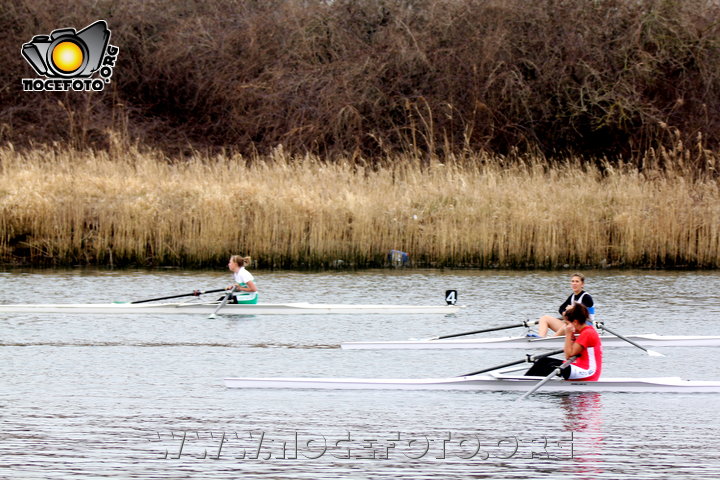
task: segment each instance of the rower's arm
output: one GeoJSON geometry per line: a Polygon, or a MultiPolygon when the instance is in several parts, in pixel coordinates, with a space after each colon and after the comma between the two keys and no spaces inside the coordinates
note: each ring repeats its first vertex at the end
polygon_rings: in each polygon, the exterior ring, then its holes
{"type": "Polygon", "coordinates": [[[562,303],[558,310],[561,316],[563,316],[565,311],[570,304],[570,299],[568,298],[562,303]]]}
{"type": "Polygon", "coordinates": [[[582,345],[578,344],[575,340],[574,330],[571,328],[566,328],[564,348],[564,352],[566,359],[575,356],[579,356],[582,352],[584,348],[582,345]]]}
{"type": "Polygon", "coordinates": [[[238,286],[237,290],[241,291],[250,292],[257,292],[257,288],[253,281],[247,281],[246,283],[246,287],[240,286],[240,284],[237,284],[238,286]]]}

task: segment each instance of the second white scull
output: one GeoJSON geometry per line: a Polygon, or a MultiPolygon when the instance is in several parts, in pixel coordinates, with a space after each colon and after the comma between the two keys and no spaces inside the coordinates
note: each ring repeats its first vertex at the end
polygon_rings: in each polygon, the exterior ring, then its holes
{"type": "MultiPolygon", "coordinates": [[[[562,348],[564,341],[564,337],[558,337],[536,338],[523,336],[507,337],[463,339],[438,339],[395,341],[371,341],[342,343],[341,348],[346,349],[468,349],[546,348],[551,349],[562,348]]],[[[625,337],[644,346],[651,347],[674,346],[696,346],[713,347],[720,346],[720,336],[668,336],[652,334],[644,334],[640,335],[626,335],[625,337]]],[[[632,347],[631,344],[613,335],[601,335],[603,347],[632,347]]]]}

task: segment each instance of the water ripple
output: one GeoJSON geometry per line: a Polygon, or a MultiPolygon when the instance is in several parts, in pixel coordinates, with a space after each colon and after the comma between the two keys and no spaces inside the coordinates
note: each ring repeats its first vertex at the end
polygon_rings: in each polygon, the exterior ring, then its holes
{"type": "MultiPolygon", "coordinates": [[[[264,301],[367,303],[370,295],[380,303],[441,303],[445,288],[458,288],[465,310],[456,316],[386,315],[268,316],[208,319],[190,316],[0,315],[0,477],[30,479],[306,478],[421,479],[469,478],[528,479],[589,478],[597,479],[672,478],[714,479],[720,477],[720,423],[711,411],[717,400],[713,395],[613,394],[536,394],[519,404],[514,393],[470,392],[390,392],[228,390],[221,381],[226,376],[296,376],[419,377],[450,376],[518,359],[525,351],[342,351],[337,345],[347,341],[422,338],[504,324],[555,312],[568,287],[566,272],[373,271],[329,273],[258,273],[264,301]]],[[[624,333],[652,332],[662,334],[713,331],[720,312],[720,272],[591,272],[587,280],[604,320],[624,333]]],[[[36,285],[50,285],[41,302],[98,302],[102,292],[113,292],[113,300],[136,299],[138,292],[169,293],[213,288],[228,281],[223,272],[108,272],[54,271],[9,272],[0,276],[0,303],[37,303],[36,285]]],[[[720,378],[705,349],[673,348],[662,358],[649,357],[630,349],[609,349],[606,354],[605,376],[668,376],[720,378]]]]}

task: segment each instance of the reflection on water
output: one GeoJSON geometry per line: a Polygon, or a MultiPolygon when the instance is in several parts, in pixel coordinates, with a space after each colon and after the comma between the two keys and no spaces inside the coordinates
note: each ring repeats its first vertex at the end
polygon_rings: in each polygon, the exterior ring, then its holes
{"type": "Polygon", "coordinates": [[[581,392],[583,393],[571,394],[562,397],[561,402],[561,407],[565,413],[565,425],[568,430],[598,433],[602,432],[602,394],[598,392],[581,392]]]}
{"type": "MultiPolygon", "coordinates": [[[[378,271],[318,273],[259,272],[255,274],[265,302],[399,303],[442,304],[445,289],[457,289],[464,309],[459,315],[341,315],[225,317],[154,315],[0,315],[0,477],[6,478],[295,478],[610,478],[717,478],[720,474],[720,440],[716,416],[705,413],[718,399],[709,395],[615,394],[550,394],[540,391],[521,403],[516,393],[466,392],[380,392],[225,390],[221,379],[230,376],[264,376],[445,377],[521,359],[529,352],[508,350],[416,351],[350,351],[337,348],[342,341],[417,339],[507,324],[554,312],[567,294],[567,272],[378,271]],[[293,459],[288,448],[297,437],[302,448],[293,459]],[[263,431],[265,442],[258,455],[252,453],[263,431]],[[326,454],[316,457],[323,437],[327,443],[326,454]],[[183,437],[187,454],[176,458],[183,437]],[[216,456],[221,443],[227,455],[216,456]]],[[[713,331],[720,314],[720,272],[589,272],[587,284],[607,325],[622,333],[684,333],[689,321],[700,331],[713,331]]],[[[0,274],[0,303],[80,303],[145,298],[226,285],[226,272],[96,272],[85,270],[10,272],[0,274]]],[[[606,376],[680,376],[693,379],[707,365],[707,348],[664,348],[665,357],[653,358],[631,348],[607,350],[603,371],[606,376]]],[[[720,371],[708,371],[708,376],[720,380],[720,371]]]]}
{"type": "Polygon", "coordinates": [[[583,440],[574,445],[574,466],[573,473],[576,478],[595,478],[604,472],[602,465],[605,454],[604,447],[603,414],[603,394],[596,392],[583,392],[562,397],[561,406],[564,412],[564,421],[565,429],[572,432],[583,440]]]}

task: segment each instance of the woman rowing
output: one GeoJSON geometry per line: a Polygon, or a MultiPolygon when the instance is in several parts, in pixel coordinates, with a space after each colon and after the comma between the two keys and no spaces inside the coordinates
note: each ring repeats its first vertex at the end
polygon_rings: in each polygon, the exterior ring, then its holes
{"type": "MultiPolygon", "coordinates": [[[[560,374],[566,380],[596,381],[600,378],[602,367],[602,346],[600,338],[596,330],[588,323],[590,314],[584,304],[576,303],[564,311],[564,330],[565,334],[564,351],[565,358],[577,357],[569,366],[561,370],[560,374]]],[[[541,357],[533,365],[524,375],[528,376],[547,376],[564,362],[562,360],[550,357],[541,357]]]]}
{"type": "Polygon", "coordinates": [[[580,303],[587,307],[589,314],[588,323],[592,326],[594,319],[594,302],[591,296],[583,290],[584,286],[585,278],[581,273],[576,273],[571,276],[571,286],[573,293],[563,302],[559,308],[560,317],[555,317],[548,315],[542,316],[538,321],[538,337],[546,337],[549,329],[554,331],[556,336],[562,336],[565,332],[565,325],[563,319],[564,311],[575,303],[580,303]]]}
{"type": "Polygon", "coordinates": [[[235,291],[240,293],[234,295],[230,303],[251,304],[256,304],[258,300],[257,288],[255,284],[253,275],[244,268],[250,265],[251,261],[251,257],[243,257],[239,255],[234,255],[230,257],[228,265],[229,270],[233,272],[233,277],[234,283],[228,286],[225,290],[229,290],[235,287],[235,291]]]}

